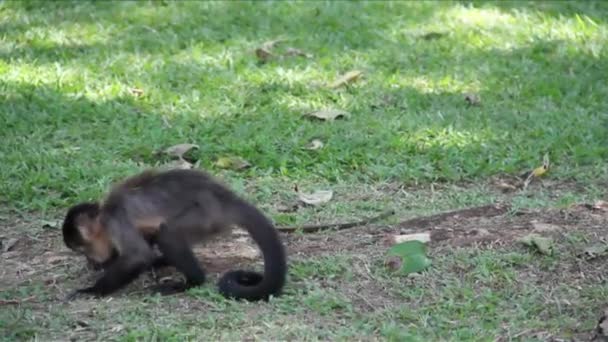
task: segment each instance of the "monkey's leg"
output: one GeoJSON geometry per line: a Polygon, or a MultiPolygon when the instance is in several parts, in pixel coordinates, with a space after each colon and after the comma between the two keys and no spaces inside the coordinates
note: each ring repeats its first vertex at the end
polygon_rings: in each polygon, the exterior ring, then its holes
{"type": "Polygon", "coordinates": [[[206,275],[192,251],[190,246],[184,238],[177,234],[172,234],[171,230],[163,223],[159,230],[157,242],[158,247],[167,263],[173,266],[186,277],[186,284],[181,286],[177,286],[173,284],[168,287],[161,285],[157,290],[164,294],[169,294],[178,292],[182,292],[191,287],[199,286],[205,282],[206,275]]]}

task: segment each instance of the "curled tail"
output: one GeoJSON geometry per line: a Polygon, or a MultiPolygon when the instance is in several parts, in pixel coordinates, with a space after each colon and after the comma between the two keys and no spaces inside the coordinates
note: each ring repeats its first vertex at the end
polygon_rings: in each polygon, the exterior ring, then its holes
{"type": "Polygon", "coordinates": [[[236,223],[247,230],[249,234],[261,250],[264,261],[264,273],[241,270],[229,271],[222,276],[218,283],[220,293],[227,298],[244,299],[251,301],[268,300],[270,295],[279,296],[286,281],[287,271],[287,259],[286,252],[278,232],[270,221],[256,208],[250,204],[239,200],[235,211],[236,223]]]}

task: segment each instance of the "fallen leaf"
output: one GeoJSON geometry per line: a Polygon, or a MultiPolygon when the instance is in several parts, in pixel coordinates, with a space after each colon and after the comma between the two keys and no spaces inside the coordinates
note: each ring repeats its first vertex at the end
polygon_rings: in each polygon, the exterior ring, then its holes
{"type": "Polygon", "coordinates": [[[320,190],[309,194],[305,193],[298,193],[299,199],[303,202],[310,205],[318,205],[323,204],[328,202],[332,199],[333,195],[333,191],[329,190],[320,190]]]}
{"type": "Polygon", "coordinates": [[[41,225],[42,229],[54,229],[58,228],[59,225],[57,221],[44,220],[40,220],[41,225]]]}
{"type": "Polygon", "coordinates": [[[479,95],[471,93],[467,94],[465,94],[465,101],[471,106],[476,106],[480,104],[481,102],[479,95]]]}
{"type": "Polygon", "coordinates": [[[68,259],[68,257],[66,256],[51,256],[47,258],[46,262],[49,264],[57,264],[64,261],[68,259]]]}
{"type": "Polygon", "coordinates": [[[430,232],[424,232],[422,233],[407,234],[399,235],[392,235],[388,236],[387,241],[390,246],[401,243],[409,241],[419,241],[423,243],[427,243],[431,241],[431,236],[430,232]]]}
{"type": "Polygon", "coordinates": [[[218,167],[224,169],[241,170],[250,167],[251,165],[249,162],[239,157],[219,157],[214,164],[218,167]]]}
{"type": "Polygon", "coordinates": [[[289,56],[301,56],[307,58],[312,58],[313,56],[312,54],[306,53],[302,51],[299,49],[291,47],[288,47],[285,52],[284,55],[289,56]]]}
{"type": "Polygon", "coordinates": [[[579,256],[589,260],[605,255],[608,253],[608,245],[606,244],[597,244],[590,246],[586,247],[583,251],[579,256]]]}
{"type": "Polygon", "coordinates": [[[592,209],[604,211],[608,211],[608,202],[602,201],[603,200],[598,200],[593,204],[592,209]]]}
{"type": "Polygon", "coordinates": [[[356,70],[352,70],[343,75],[328,86],[331,88],[337,88],[355,81],[363,74],[362,71],[356,70]]]}
{"type": "MultiPolygon", "coordinates": [[[[170,169],[192,169],[195,165],[185,160],[180,158],[180,159],[170,162],[164,165],[165,168],[170,169]]],[[[198,165],[200,161],[197,161],[196,165],[198,165]]]]}
{"type": "Polygon", "coordinates": [[[120,331],[124,330],[124,326],[122,325],[117,325],[113,326],[110,330],[111,332],[116,333],[120,332],[120,331]]]}
{"type": "Polygon", "coordinates": [[[144,92],[142,89],[136,88],[129,88],[129,92],[133,95],[137,97],[143,96],[144,92]]]}
{"type": "Polygon", "coordinates": [[[1,241],[1,244],[3,253],[9,252],[18,242],[20,240],[16,238],[10,238],[5,241],[1,241]]]}
{"type": "Polygon", "coordinates": [[[321,140],[317,139],[314,139],[310,141],[310,143],[305,146],[305,149],[310,150],[316,150],[321,149],[324,145],[324,144],[321,140]]]}
{"type": "Polygon", "coordinates": [[[503,181],[500,181],[496,183],[496,186],[503,192],[509,192],[517,190],[517,187],[513,185],[503,181]]]}
{"type": "Polygon", "coordinates": [[[323,120],[332,121],[336,119],[341,117],[348,118],[350,117],[350,113],[342,110],[332,109],[323,109],[325,110],[321,110],[304,114],[307,116],[309,116],[317,118],[323,120]]]}
{"type": "Polygon", "coordinates": [[[602,316],[598,319],[598,322],[596,327],[594,336],[589,340],[592,341],[607,341],[608,339],[608,308],[604,308],[602,316]]]}
{"type": "Polygon", "coordinates": [[[263,43],[261,47],[256,48],[255,51],[256,56],[260,62],[267,62],[275,56],[272,52],[272,49],[278,44],[284,41],[286,41],[286,39],[278,39],[269,41],[263,43]]]}
{"type": "Polygon", "coordinates": [[[264,63],[267,62],[275,56],[269,51],[263,48],[257,48],[255,51],[256,57],[257,57],[259,61],[264,63]]]}
{"type": "Polygon", "coordinates": [[[543,237],[535,233],[531,233],[521,238],[520,241],[524,244],[528,246],[533,247],[543,254],[550,255],[553,253],[553,242],[551,238],[543,237]]]}
{"type": "Polygon", "coordinates": [[[552,232],[561,230],[561,227],[552,224],[536,222],[537,221],[532,221],[531,223],[535,232],[552,232]]]}
{"type": "Polygon", "coordinates": [[[389,267],[401,266],[395,270],[405,274],[420,272],[430,266],[432,262],[426,255],[426,247],[425,243],[415,240],[411,240],[392,246],[388,251],[389,267]],[[399,257],[401,262],[395,262],[393,257],[399,257]]]}
{"type": "Polygon", "coordinates": [[[172,146],[164,150],[164,154],[165,153],[170,156],[175,157],[182,159],[183,159],[184,154],[193,149],[197,149],[200,147],[199,146],[195,144],[191,144],[185,143],[184,144],[180,144],[172,146]]]}
{"type": "Polygon", "coordinates": [[[280,43],[287,41],[287,39],[283,38],[278,38],[278,39],[267,41],[262,44],[262,48],[267,50],[271,50],[277,45],[280,43]]]}
{"type": "Polygon", "coordinates": [[[299,206],[297,203],[295,203],[290,205],[282,204],[277,205],[276,208],[277,212],[286,213],[294,212],[298,210],[299,206]]]}

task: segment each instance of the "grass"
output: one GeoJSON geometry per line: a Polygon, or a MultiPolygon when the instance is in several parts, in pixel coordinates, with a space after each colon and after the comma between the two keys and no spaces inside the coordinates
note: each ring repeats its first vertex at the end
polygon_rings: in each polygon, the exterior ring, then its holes
{"type": "MultiPolygon", "coordinates": [[[[550,184],[573,181],[578,186],[561,192],[540,190],[514,197],[516,206],[566,206],[574,201],[602,197],[608,177],[608,85],[605,71],[608,67],[608,6],[601,2],[404,2],[197,2],[193,1],[89,2],[20,2],[0,2],[0,199],[8,215],[58,218],[68,204],[98,197],[111,182],[147,167],[161,165],[167,161],[153,153],[178,143],[195,143],[201,147],[190,156],[268,212],[281,225],[369,215],[389,206],[397,208],[399,217],[485,203],[501,197],[485,187],[489,177],[518,174],[539,165],[545,152],[551,156],[550,184]],[[276,205],[294,200],[293,183],[306,190],[329,187],[337,193],[331,203],[319,209],[309,208],[293,213],[280,213],[276,205]],[[284,44],[312,54],[313,58],[291,57],[259,64],[253,51],[264,42],[282,37],[290,40],[284,44]],[[323,108],[346,109],[352,117],[331,122],[305,120],[301,114],[323,108]],[[324,86],[351,69],[363,70],[363,80],[335,91],[324,86]],[[236,156],[249,161],[253,167],[240,171],[221,170],[213,163],[224,156],[236,156]],[[302,148],[315,137],[326,145],[316,152],[302,148]],[[468,106],[463,97],[470,92],[480,97],[480,106],[468,106]],[[405,191],[386,191],[396,184],[412,186],[405,191]],[[142,89],[143,95],[133,94],[132,88],[142,89]]],[[[98,337],[121,336],[128,340],[149,337],[160,339],[202,336],[231,339],[265,332],[269,338],[332,339],[366,336],[485,340],[529,329],[560,331],[590,302],[606,295],[604,286],[584,285],[576,312],[530,318],[541,311],[542,291],[523,281],[515,289],[505,285],[518,273],[511,252],[473,251],[473,259],[449,252],[434,263],[440,269],[407,287],[383,274],[377,291],[392,291],[404,306],[358,312],[351,293],[324,285],[325,277],[349,277],[351,258],[296,260],[291,275],[305,284],[306,293],[295,293],[263,307],[209,298],[213,291],[191,293],[202,310],[171,312],[186,305],[182,299],[149,299],[133,308],[129,299],[101,304],[108,313],[94,329],[98,337]],[[466,277],[450,270],[459,262],[473,272],[466,277]],[[263,317],[264,325],[250,325],[249,318],[263,317]],[[134,328],[127,333],[115,326],[134,328]],[[477,321],[467,317],[488,317],[477,321]]],[[[0,315],[0,323],[23,314],[24,331],[54,336],[73,318],[64,307],[53,307],[51,316],[41,318],[28,309],[11,309],[0,315]]],[[[38,230],[17,225],[24,233],[39,234],[38,230]]],[[[533,259],[529,254],[518,255],[526,264],[533,259]]],[[[556,297],[572,290],[556,287],[556,297]]],[[[49,291],[26,287],[23,291],[49,291]]]]}

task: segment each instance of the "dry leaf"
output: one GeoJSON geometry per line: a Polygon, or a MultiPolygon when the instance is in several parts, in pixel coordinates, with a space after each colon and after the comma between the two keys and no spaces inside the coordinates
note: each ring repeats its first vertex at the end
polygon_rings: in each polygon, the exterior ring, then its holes
{"type": "Polygon", "coordinates": [[[593,204],[592,209],[596,210],[607,211],[608,211],[608,202],[602,201],[603,200],[598,200],[593,204]]]}
{"type": "Polygon", "coordinates": [[[306,145],[305,149],[310,150],[317,150],[323,148],[324,145],[322,141],[318,139],[312,139],[309,144],[306,145]]]}
{"type": "Polygon", "coordinates": [[[68,259],[68,257],[66,256],[59,255],[55,255],[47,258],[46,261],[49,264],[57,264],[64,261],[68,259]]]}
{"type": "Polygon", "coordinates": [[[183,159],[184,154],[185,154],[192,149],[197,149],[200,147],[197,145],[184,143],[186,144],[180,144],[172,146],[166,149],[165,149],[164,153],[165,153],[170,156],[175,157],[182,159],[183,159]]]}
{"type": "Polygon", "coordinates": [[[261,47],[256,48],[255,52],[256,56],[260,62],[267,62],[275,56],[272,52],[272,49],[279,43],[285,41],[285,39],[278,39],[269,41],[263,43],[261,47]]]}
{"type": "Polygon", "coordinates": [[[553,253],[553,239],[546,237],[533,233],[532,233],[520,238],[520,242],[526,245],[531,247],[535,247],[537,250],[543,254],[550,255],[553,253]]]}
{"type": "Polygon", "coordinates": [[[185,160],[180,158],[180,159],[170,162],[164,165],[165,168],[170,169],[191,169],[194,167],[198,167],[200,161],[197,161],[194,165],[191,163],[185,160]]]}
{"type": "Polygon", "coordinates": [[[129,88],[129,92],[133,95],[139,97],[143,95],[144,93],[145,92],[141,89],[137,88],[129,88]]]}
{"type": "Polygon", "coordinates": [[[287,51],[283,54],[286,56],[301,56],[307,58],[312,58],[313,56],[313,55],[302,51],[302,50],[296,48],[290,47],[289,47],[285,50],[287,51]]]}
{"type": "Polygon", "coordinates": [[[9,252],[18,242],[20,240],[16,238],[11,238],[4,241],[0,241],[1,243],[3,253],[9,252]]]}
{"type": "Polygon", "coordinates": [[[513,191],[517,190],[517,187],[513,185],[503,181],[499,181],[501,182],[496,183],[496,186],[504,193],[513,191]]]}
{"type": "Polygon", "coordinates": [[[596,244],[586,247],[583,251],[583,252],[578,255],[578,257],[582,257],[586,259],[587,260],[591,260],[600,256],[603,256],[607,254],[608,250],[608,245],[604,244],[596,244]]]}
{"type": "Polygon", "coordinates": [[[263,48],[257,48],[255,51],[256,56],[260,62],[267,62],[275,56],[269,51],[263,48]]]}
{"type": "Polygon", "coordinates": [[[320,190],[310,194],[304,193],[298,193],[299,199],[303,202],[310,205],[318,205],[326,203],[330,201],[333,196],[333,191],[329,190],[320,190]]]}
{"type": "Polygon", "coordinates": [[[343,75],[328,86],[331,88],[337,88],[355,81],[363,74],[362,71],[356,70],[352,70],[343,75]]]}
{"type": "Polygon", "coordinates": [[[249,162],[239,157],[219,157],[214,164],[218,167],[224,169],[240,170],[243,169],[250,167],[251,165],[249,162]]]}
{"type": "Polygon", "coordinates": [[[124,330],[124,326],[119,324],[120,325],[113,326],[110,330],[111,332],[116,333],[120,332],[120,331],[124,330]]]}
{"type": "Polygon", "coordinates": [[[42,229],[53,229],[58,228],[58,224],[59,225],[57,221],[44,220],[40,220],[41,225],[42,229]]]}
{"type": "Polygon", "coordinates": [[[479,95],[470,93],[469,94],[465,94],[465,101],[471,106],[475,106],[480,104],[481,102],[479,95]]]}
{"type": "Polygon", "coordinates": [[[403,242],[416,240],[421,242],[426,243],[430,242],[431,238],[430,232],[425,232],[421,233],[408,234],[398,235],[391,235],[386,238],[386,244],[390,246],[403,242]]]}
{"type": "Polygon", "coordinates": [[[272,50],[274,47],[280,43],[287,41],[287,39],[282,38],[278,38],[280,39],[277,39],[265,42],[262,45],[262,49],[268,50],[272,50]]]}
{"type": "Polygon", "coordinates": [[[560,227],[556,225],[545,223],[541,223],[534,221],[530,222],[534,228],[533,231],[538,232],[553,232],[561,230],[561,227],[560,227]]]}
{"type": "Polygon", "coordinates": [[[278,204],[276,207],[277,212],[283,213],[287,213],[294,212],[298,210],[299,206],[297,203],[294,203],[289,205],[283,204],[278,204]]]}
{"type": "Polygon", "coordinates": [[[332,109],[323,109],[325,110],[321,110],[305,114],[307,116],[315,117],[316,118],[323,120],[333,121],[334,120],[341,117],[349,118],[350,117],[350,113],[342,110],[332,109]]]}

